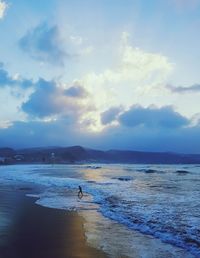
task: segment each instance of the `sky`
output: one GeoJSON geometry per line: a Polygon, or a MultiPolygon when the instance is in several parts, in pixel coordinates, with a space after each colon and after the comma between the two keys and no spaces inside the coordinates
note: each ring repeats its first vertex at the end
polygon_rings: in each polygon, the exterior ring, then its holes
{"type": "Polygon", "coordinates": [[[200,0],[76,0],[72,1],[64,0],[29,0],[0,0],[0,33],[1,37],[0,52],[0,147],[9,147],[18,148],[44,146],[62,146],[81,145],[86,147],[106,150],[111,149],[189,153],[200,153],[200,46],[200,0]]]}

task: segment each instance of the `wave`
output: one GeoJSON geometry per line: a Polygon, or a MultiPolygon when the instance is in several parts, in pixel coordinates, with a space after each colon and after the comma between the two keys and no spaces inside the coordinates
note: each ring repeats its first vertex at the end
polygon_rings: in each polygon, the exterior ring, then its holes
{"type": "Polygon", "coordinates": [[[160,171],[152,169],[139,169],[136,171],[140,172],[149,173],[155,173],[158,172],[156,173],[160,172],[160,171]]]}
{"type": "Polygon", "coordinates": [[[132,202],[127,203],[119,200],[114,197],[110,197],[105,199],[105,203],[102,204],[100,209],[104,216],[119,222],[127,226],[131,229],[137,230],[143,233],[152,235],[155,237],[160,239],[164,242],[169,243],[174,245],[185,249],[195,255],[200,256],[200,232],[197,232],[198,229],[186,228],[181,228],[181,224],[177,225],[176,226],[177,220],[174,215],[170,222],[170,219],[167,220],[165,215],[163,219],[163,213],[150,215],[149,214],[141,213],[137,207],[132,209],[136,203],[132,202]]]}
{"type": "Polygon", "coordinates": [[[176,173],[180,175],[185,175],[191,173],[189,171],[185,170],[176,170],[176,173]]]}
{"type": "Polygon", "coordinates": [[[120,181],[130,181],[134,179],[132,176],[121,176],[117,177],[113,177],[112,179],[116,179],[120,181]]]}

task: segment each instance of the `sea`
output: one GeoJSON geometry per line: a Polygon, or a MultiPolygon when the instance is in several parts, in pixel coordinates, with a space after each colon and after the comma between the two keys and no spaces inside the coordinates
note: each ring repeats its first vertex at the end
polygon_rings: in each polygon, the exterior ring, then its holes
{"type": "MultiPolygon", "coordinates": [[[[87,212],[87,211],[100,213],[103,219],[107,219],[116,225],[121,225],[126,228],[130,232],[138,232],[156,239],[164,243],[177,247],[186,252],[185,257],[200,257],[200,165],[178,165],[126,164],[78,164],[74,165],[62,164],[35,164],[31,165],[18,165],[0,166],[0,186],[9,186],[14,187],[33,184],[40,186],[40,192],[26,193],[30,198],[35,198],[36,204],[51,208],[62,209],[69,211],[87,212]],[[78,196],[78,187],[81,186],[83,191],[83,197],[78,196]]],[[[4,217],[0,211],[0,227],[7,222],[8,218],[4,217]]]]}

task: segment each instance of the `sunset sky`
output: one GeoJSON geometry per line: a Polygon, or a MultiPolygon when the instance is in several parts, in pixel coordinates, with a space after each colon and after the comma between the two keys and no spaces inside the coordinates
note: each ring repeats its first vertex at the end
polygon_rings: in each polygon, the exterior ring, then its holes
{"type": "Polygon", "coordinates": [[[80,145],[91,148],[108,149],[126,149],[148,151],[165,151],[187,153],[200,153],[200,17],[200,0],[75,0],[71,1],[65,0],[0,0],[0,147],[6,146],[16,148],[43,146],[61,146],[80,145]]]}

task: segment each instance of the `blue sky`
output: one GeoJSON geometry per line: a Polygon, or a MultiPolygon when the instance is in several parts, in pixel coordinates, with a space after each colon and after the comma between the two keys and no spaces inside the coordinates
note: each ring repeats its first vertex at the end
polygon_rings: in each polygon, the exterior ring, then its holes
{"type": "Polygon", "coordinates": [[[42,146],[59,145],[66,146],[78,144],[94,148],[109,149],[113,148],[155,151],[168,151],[200,153],[200,106],[199,102],[200,90],[200,53],[199,49],[200,43],[199,29],[200,25],[200,0],[146,0],[88,0],[62,1],[50,0],[36,1],[14,0],[0,0],[0,31],[1,37],[0,60],[0,140],[1,146],[8,146],[16,148],[36,146],[42,146]]]}

